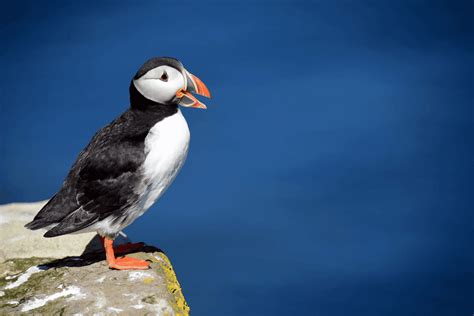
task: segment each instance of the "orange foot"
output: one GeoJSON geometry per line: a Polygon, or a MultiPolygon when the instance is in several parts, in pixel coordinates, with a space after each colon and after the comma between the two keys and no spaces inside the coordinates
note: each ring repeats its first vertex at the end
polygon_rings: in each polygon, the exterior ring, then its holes
{"type": "MultiPolygon", "coordinates": [[[[115,255],[113,245],[113,240],[108,238],[104,238],[104,245],[106,256],[107,261],[110,269],[114,269],[121,270],[144,270],[149,268],[149,263],[146,261],[134,258],[128,257],[124,257],[116,258],[115,255]]],[[[126,244],[122,246],[130,247],[130,245],[126,244]]]]}
{"type": "Polygon", "coordinates": [[[130,257],[121,257],[119,258],[115,258],[114,262],[108,262],[109,264],[109,268],[120,270],[145,270],[149,268],[149,264],[147,261],[134,258],[130,257]]]}

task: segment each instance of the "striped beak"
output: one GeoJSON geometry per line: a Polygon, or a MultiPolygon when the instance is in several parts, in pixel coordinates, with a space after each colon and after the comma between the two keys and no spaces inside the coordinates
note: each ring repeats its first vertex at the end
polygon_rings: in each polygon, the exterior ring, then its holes
{"type": "Polygon", "coordinates": [[[197,94],[211,99],[211,95],[205,84],[197,77],[190,73],[184,69],[183,73],[185,80],[185,85],[184,89],[180,89],[176,94],[176,98],[180,99],[179,106],[207,109],[206,105],[197,99],[193,94],[197,94]]]}

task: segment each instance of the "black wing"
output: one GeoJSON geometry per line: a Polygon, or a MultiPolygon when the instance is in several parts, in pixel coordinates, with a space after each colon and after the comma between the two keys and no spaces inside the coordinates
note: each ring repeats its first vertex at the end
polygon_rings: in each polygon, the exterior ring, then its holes
{"type": "Polygon", "coordinates": [[[76,196],[76,201],[78,208],[69,214],[56,226],[45,234],[45,238],[74,232],[87,227],[98,221],[103,219],[114,213],[115,217],[120,217],[120,213],[137,201],[138,196],[134,189],[141,179],[138,170],[144,158],[144,152],[135,146],[127,146],[127,144],[122,144],[105,148],[97,155],[87,158],[77,176],[76,185],[77,189],[76,196]]]}
{"type": "Polygon", "coordinates": [[[144,140],[149,130],[146,126],[139,131],[136,126],[127,111],[115,121],[98,132],[93,138],[87,147],[82,151],[67,177],[61,189],[37,215],[33,221],[25,226],[31,229],[37,229],[53,224],[58,224],[46,233],[44,237],[51,237],[79,231],[108,216],[114,212],[118,216],[132,204],[136,202],[138,197],[134,189],[140,180],[139,168],[145,159],[144,146],[144,140]]]}

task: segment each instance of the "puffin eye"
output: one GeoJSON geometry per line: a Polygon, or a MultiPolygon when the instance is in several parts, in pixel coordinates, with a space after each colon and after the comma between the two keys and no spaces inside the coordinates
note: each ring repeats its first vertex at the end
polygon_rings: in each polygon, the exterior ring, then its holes
{"type": "Polygon", "coordinates": [[[168,73],[167,75],[166,71],[164,71],[161,76],[160,79],[161,80],[167,82],[168,80],[168,73]]]}

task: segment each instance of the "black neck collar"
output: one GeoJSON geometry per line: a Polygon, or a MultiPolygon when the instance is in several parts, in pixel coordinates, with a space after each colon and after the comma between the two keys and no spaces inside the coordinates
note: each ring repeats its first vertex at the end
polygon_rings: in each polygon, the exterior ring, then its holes
{"type": "Polygon", "coordinates": [[[156,102],[145,97],[138,91],[132,81],[129,88],[130,98],[130,106],[132,110],[150,111],[157,110],[170,109],[177,110],[178,106],[177,104],[164,104],[156,102]]]}

